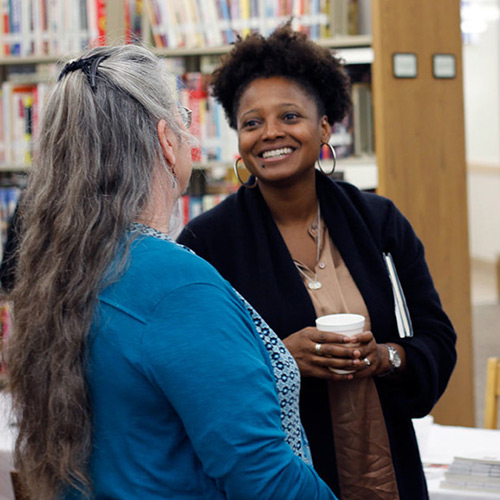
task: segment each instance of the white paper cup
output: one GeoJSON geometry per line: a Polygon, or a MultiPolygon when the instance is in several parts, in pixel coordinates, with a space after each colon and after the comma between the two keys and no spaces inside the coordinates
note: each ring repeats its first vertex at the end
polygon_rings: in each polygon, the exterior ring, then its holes
{"type": "MultiPolygon", "coordinates": [[[[342,313],[343,314],[333,314],[320,317],[316,319],[316,328],[321,331],[330,332],[351,336],[362,332],[365,324],[365,318],[363,315],[342,313]]],[[[353,373],[353,371],[329,368],[331,371],[341,374],[346,374],[353,373]]]]}

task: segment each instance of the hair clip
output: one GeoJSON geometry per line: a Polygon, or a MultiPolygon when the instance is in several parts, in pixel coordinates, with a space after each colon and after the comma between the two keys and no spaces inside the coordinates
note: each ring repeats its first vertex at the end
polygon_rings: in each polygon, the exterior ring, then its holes
{"type": "Polygon", "coordinates": [[[95,55],[85,58],[81,58],[70,62],[65,65],[58,78],[58,82],[67,74],[76,70],[81,69],[87,77],[87,78],[92,89],[94,92],[96,89],[96,79],[97,71],[98,67],[102,60],[106,59],[109,56],[103,55],[95,55]]]}

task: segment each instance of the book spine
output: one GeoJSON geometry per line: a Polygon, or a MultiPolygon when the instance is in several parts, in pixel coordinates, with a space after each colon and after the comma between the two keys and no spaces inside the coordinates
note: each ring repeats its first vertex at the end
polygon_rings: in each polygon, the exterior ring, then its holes
{"type": "Polygon", "coordinates": [[[2,87],[2,113],[0,117],[3,123],[4,147],[4,160],[6,164],[12,161],[12,156],[11,150],[12,146],[10,138],[10,123],[11,111],[10,107],[11,93],[11,86],[10,82],[3,82],[2,87]]]}
{"type": "Polygon", "coordinates": [[[89,47],[93,47],[97,46],[98,34],[97,15],[96,4],[94,0],[86,0],[87,14],[87,27],[89,39],[89,47]]]}
{"type": "Polygon", "coordinates": [[[10,319],[9,304],[6,302],[2,302],[0,309],[0,324],[1,328],[0,337],[0,373],[4,374],[6,373],[5,356],[5,350],[6,344],[10,331],[10,319]]]}
{"type": "Polygon", "coordinates": [[[10,55],[10,33],[9,10],[9,0],[0,0],[0,56],[6,56],[10,55]]]}
{"type": "Polygon", "coordinates": [[[33,51],[32,53],[38,56],[43,54],[43,46],[42,27],[41,10],[42,4],[41,0],[34,0],[31,5],[32,13],[32,25],[33,47],[33,51]]]}
{"type": "Polygon", "coordinates": [[[103,47],[106,43],[107,26],[106,11],[106,0],[95,0],[96,2],[97,25],[98,31],[98,45],[103,47]]]}
{"type": "Polygon", "coordinates": [[[45,55],[49,54],[49,45],[48,14],[47,10],[48,6],[48,0],[40,0],[40,26],[42,43],[41,46],[41,54],[45,55]]]}
{"type": "Polygon", "coordinates": [[[6,141],[5,134],[4,113],[4,109],[3,90],[4,89],[0,88],[0,165],[5,163],[5,151],[6,141]]]}
{"type": "Polygon", "coordinates": [[[11,39],[10,54],[14,56],[21,56],[21,21],[22,17],[21,0],[9,0],[9,31],[11,35],[11,39]]]}
{"type": "Polygon", "coordinates": [[[125,22],[125,43],[129,45],[132,41],[131,34],[131,0],[124,0],[125,22]]]}
{"type": "Polygon", "coordinates": [[[349,0],[348,5],[348,25],[347,34],[353,36],[359,34],[358,17],[358,0],[349,0]]]}
{"type": "Polygon", "coordinates": [[[159,8],[155,0],[145,0],[145,8],[151,27],[153,38],[154,44],[156,48],[160,48],[164,47],[161,35],[162,26],[162,21],[161,16],[159,12],[159,8]]]}
{"type": "Polygon", "coordinates": [[[235,42],[235,36],[232,27],[231,14],[230,7],[228,3],[229,0],[217,0],[217,5],[219,13],[219,21],[223,35],[223,40],[225,44],[229,44],[235,42]]]}
{"type": "Polygon", "coordinates": [[[23,99],[23,110],[24,132],[24,165],[31,165],[32,161],[32,129],[33,125],[32,116],[33,106],[34,96],[33,98],[34,89],[32,89],[31,94],[27,94],[23,99]]]}
{"type": "MultiPolygon", "coordinates": [[[[192,120],[190,132],[201,141],[202,113],[202,109],[206,96],[206,90],[204,87],[202,75],[198,72],[192,72],[184,74],[184,80],[188,94],[188,106],[192,111],[192,120]]],[[[201,147],[197,146],[192,149],[192,160],[195,162],[199,162],[202,160],[201,147]]]]}
{"type": "Polygon", "coordinates": [[[250,0],[240,0],[240,20],[241,24],[240,25],[241,35],[244,39],[250,32],[250,0]]]}

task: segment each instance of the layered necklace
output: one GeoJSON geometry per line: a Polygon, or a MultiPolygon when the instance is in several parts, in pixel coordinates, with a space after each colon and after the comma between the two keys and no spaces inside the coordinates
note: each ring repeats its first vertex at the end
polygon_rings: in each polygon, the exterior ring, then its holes
{"type": "MultiPolygon", "coordinates": [[[[322,283],[318,279],[318,274],[316,270],[317,265],[320,259],[321,245],[321,226],[320,207],[318,202],[317,218],[317,222],[316,255],[316,262],[314,276],[313,278],[308,275],[301,267],[296,261],[294,263],[298,271],[307,281],[307,285],[310,290],[317,290],[322,288],[322,283]]],[[[314,228],[314,224],[312,227],[314,228]]]]}

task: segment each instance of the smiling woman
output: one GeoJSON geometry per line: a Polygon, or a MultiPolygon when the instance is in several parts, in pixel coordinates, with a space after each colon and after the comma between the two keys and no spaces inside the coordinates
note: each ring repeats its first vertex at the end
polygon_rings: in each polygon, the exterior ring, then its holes
{"type": "Polygon", "coordinates": [[[271,183],[281,180],[288,180],[306,175],[303,182],[313,185],[314,167],[322,141],[327,142],[331,132],[326,115],[320,116],[314,101],[300,84],[283,77],[258,78],[250,83],[242,95],[236,112],[240,154],[247,168],[259,181],[261,190],[272,189],[271,183]]]}
{"type": "Polygon", "coordinates": [[[213,75],[212,92],[224,107],[229,124],[238,132],[240,156],[254,178],[218,206],[189,223],[178,240],[212,263],[231,284],[242,293],[279,335],[297,363],[302,374],[301,414],[310,442],[314,465],[322,478],[344,500],[428,499],[428,495],[411,419],[428,413],[444,390],[455,362],[455,333],[441,306],[425,261],[423,248],[408,222],[388,199],[362,192],[347,183],[333,181],[315,169],[322,145],[328,144],[332,124],[342,119],[350,108],[349,82],[341,63],[328,49],[320,47],[286,24],[266,38],[256,33],[238,41],[213,75]],[[400,339],[394,311],[393,293],[382,254],[391,253],[406,297],[415,337],[400,339]],[[365,331],[352,337],[316,330],[315,317],[336,313],[356,313],[365,317],[365,331]]]}

